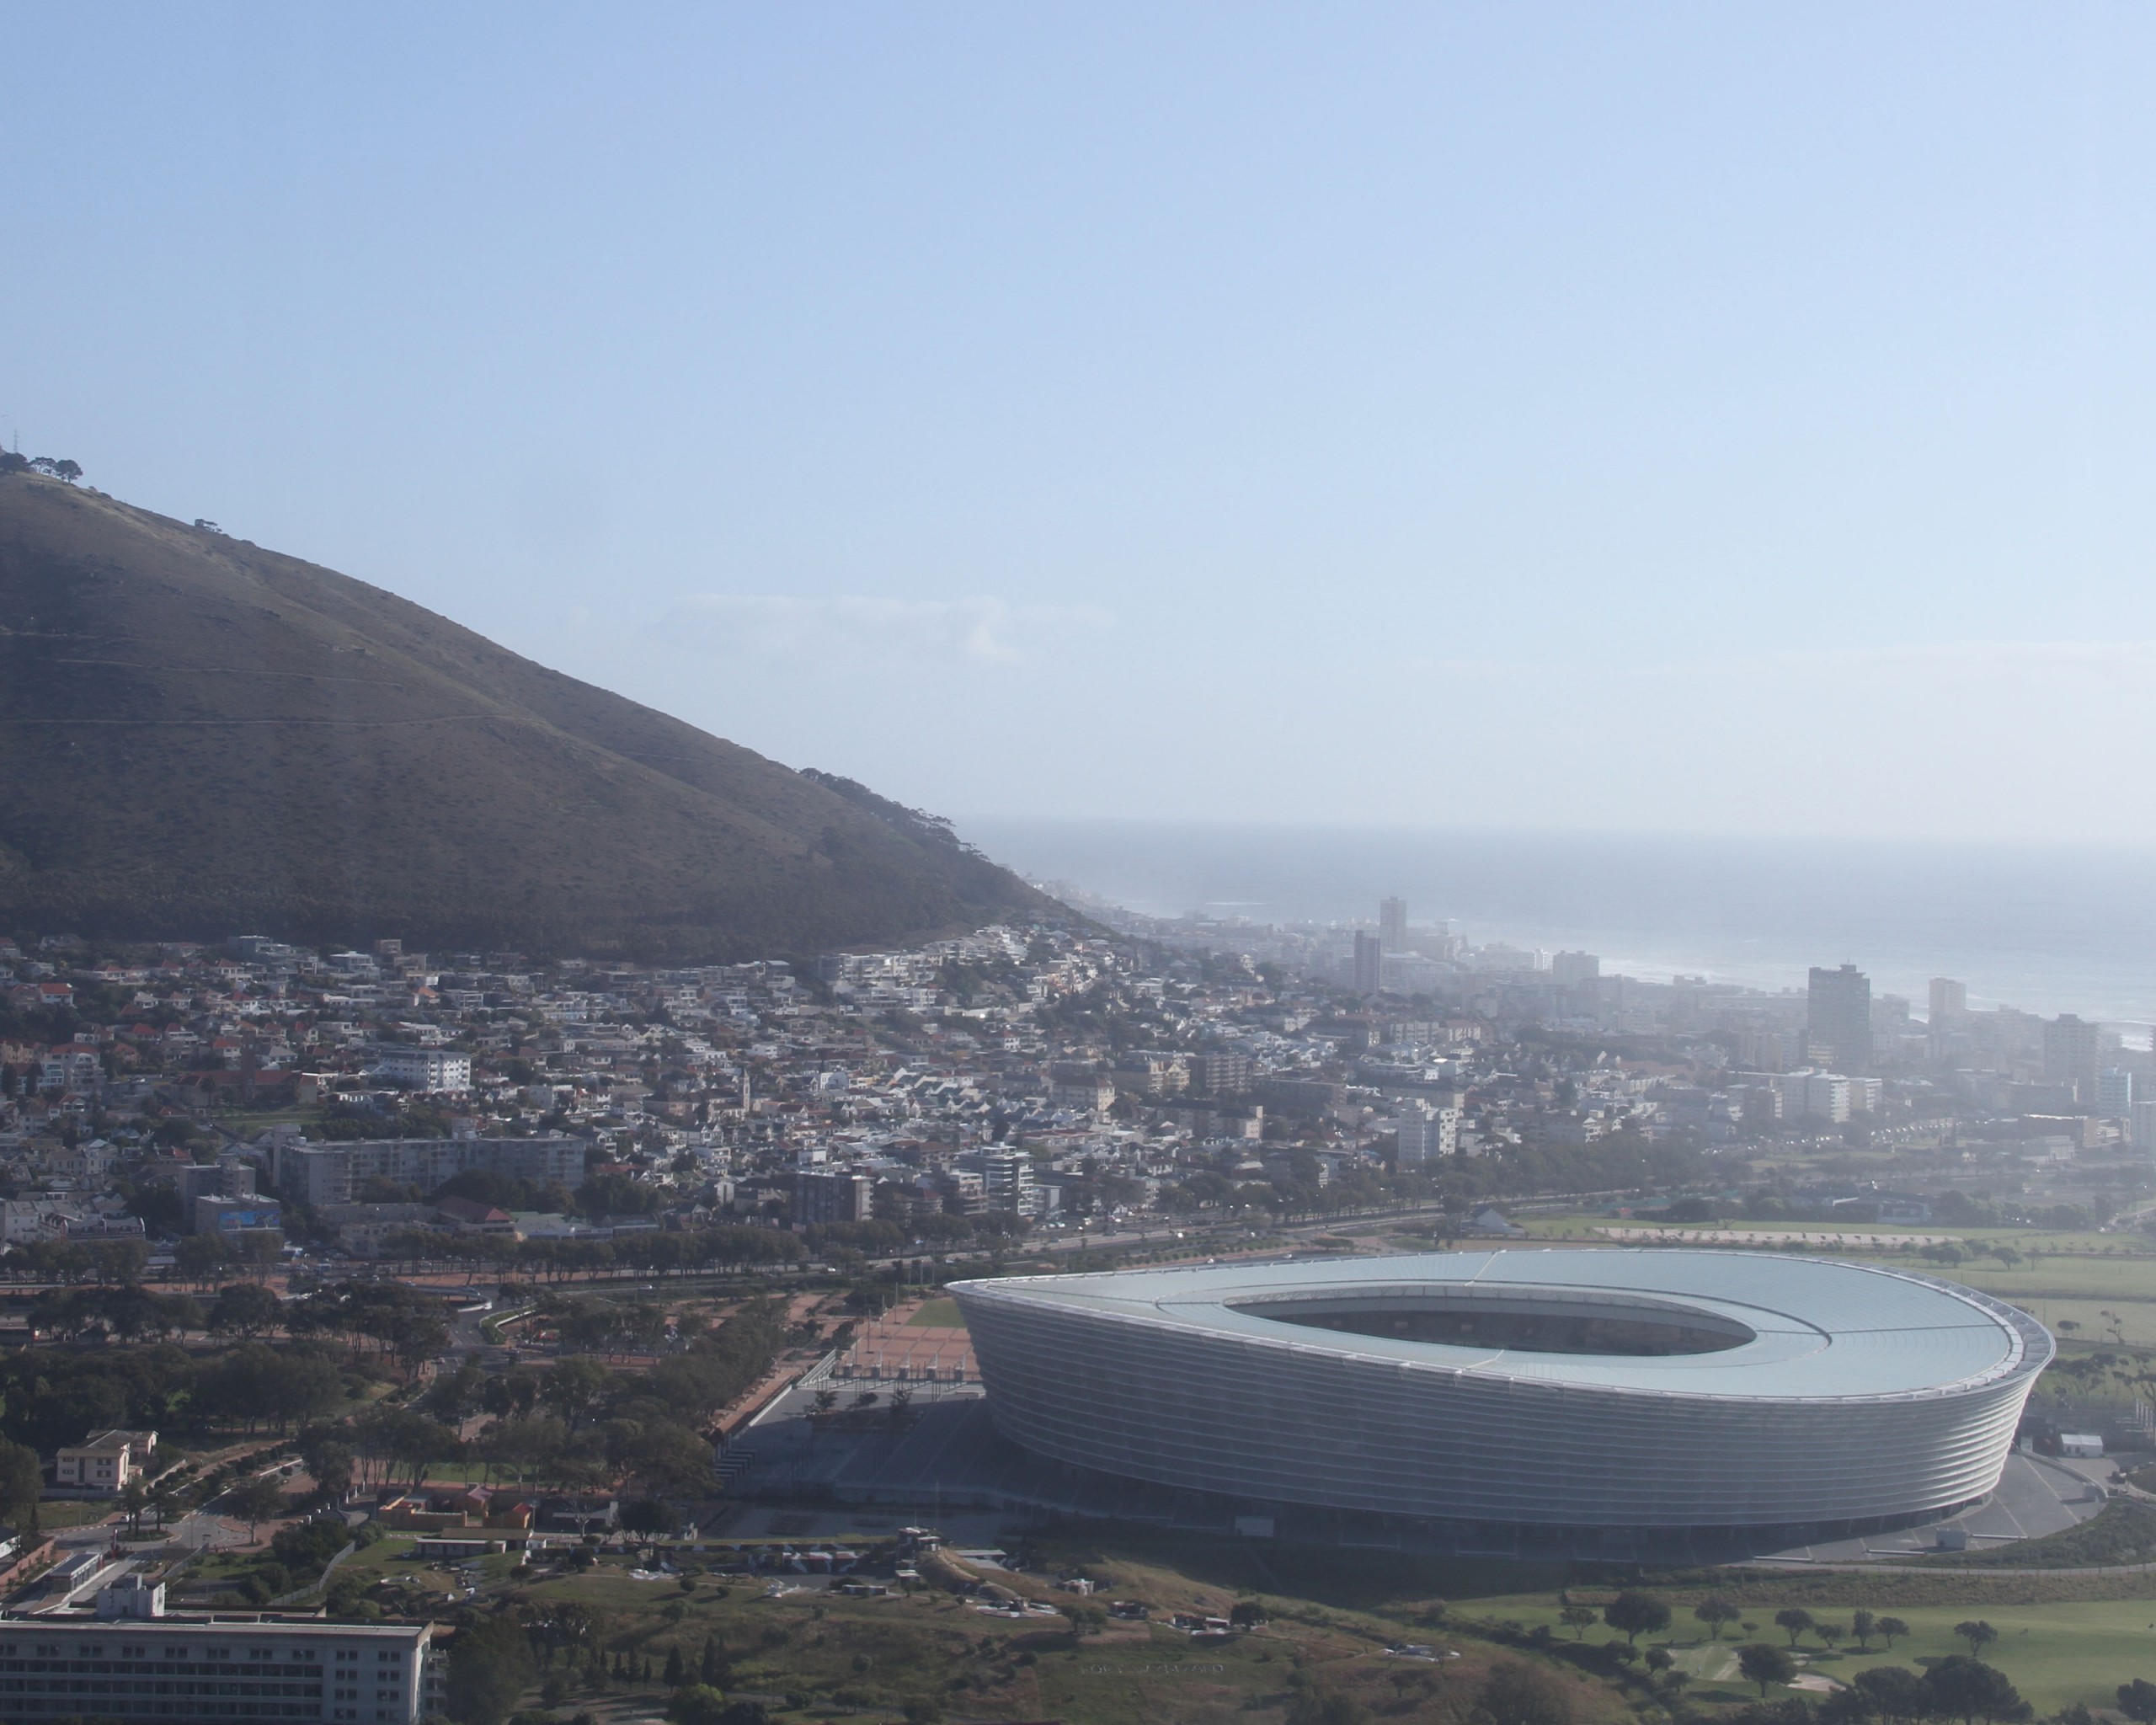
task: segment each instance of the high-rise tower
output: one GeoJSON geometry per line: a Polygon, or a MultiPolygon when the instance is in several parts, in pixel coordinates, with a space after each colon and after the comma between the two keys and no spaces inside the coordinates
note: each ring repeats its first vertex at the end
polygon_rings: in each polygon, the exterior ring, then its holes
{"type": "Polygon", "coordinates": [[[1353,964],[1353,991],[1358,994],[1368,995],[1378,993],[1381,985],[1381,956],[1383,948],[1380,937],[1361,931],[1355,932],[1353,964]]]}
{"type": "Polygon", "coordinates": [[[1867,1072],[1871,1064],[1871,1007],[1870,977],[1851,964],[1844,964],[1833,971],[1814,967],[1808,972],[1807,1032],[1817,1057],[1822,1050],[1835,1071],[1846,1075],[1867,1072]]]}

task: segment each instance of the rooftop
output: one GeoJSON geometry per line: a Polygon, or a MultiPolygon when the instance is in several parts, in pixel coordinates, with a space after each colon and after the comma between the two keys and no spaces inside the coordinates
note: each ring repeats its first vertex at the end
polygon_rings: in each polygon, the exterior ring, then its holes
{"type": "Polygon", "coordinates": [[[1237,1341],[1387,1359],[1423,1370],[1671,1396],[1776,1400],[1925,1397],[1967,1391],[2007,1376],[2040,1370],[2052,1354],[2049,1335],[2022,1312],[1969,1290],[1906,1271],[1760,1253],[1667,1250],[1502,1250],[1001,1279],[954,1284],[968,1297],[1093,1313],[1115,1321],[1200,1330],[1237,1341]]]}

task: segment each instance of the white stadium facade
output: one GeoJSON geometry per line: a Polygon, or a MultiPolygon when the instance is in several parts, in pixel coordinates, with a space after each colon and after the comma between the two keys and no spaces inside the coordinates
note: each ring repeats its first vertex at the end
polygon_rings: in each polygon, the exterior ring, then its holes
{"type": "Polygon", "coordinates": [[[2047,1331],[2027,1315],[1968,1289],[1908,1272],[1777,1255],[1696,1250],[1503,1250],[975,1280],[951,1287],[969,1327],[997,1429],[1030,1451],[1078,1469],[1236,1501],[1461,1523],[1640,1530],[1881,1525],[1941,1514],[1982,1497],[1998,1484],[2031,1387],[2054,1352],[2047,1331]]]}

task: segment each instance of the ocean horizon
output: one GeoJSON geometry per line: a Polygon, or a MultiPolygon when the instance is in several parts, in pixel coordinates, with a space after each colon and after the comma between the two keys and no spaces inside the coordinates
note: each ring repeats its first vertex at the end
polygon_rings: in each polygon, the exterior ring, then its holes
{"type": "Polygon", "coordinates": [[[1413,923],[1448,922],[1474,943],[1597,953],[1605,971],[1659,982],[1681,974],[1770,990],[1804,988],[1809,966],[1853,962],[1871,976],[1875,993],[1905,995],[1922,1014],[1931,976],[1965,982],[1972,1007],[2007,1006],[2050,1016],[2068,1011],[2133,1032],[2156,1023],[2156,904],[2149,889],[2156,854],[2139,850],[1614,834],[1364,828],[979,817],[958,822],[962,835],[1030,879],[1065,881],[1142,914],[1173,918],[1194,910],[1267,923],[1374,921],[1380,897],[1406,898],[1413,923]]]}

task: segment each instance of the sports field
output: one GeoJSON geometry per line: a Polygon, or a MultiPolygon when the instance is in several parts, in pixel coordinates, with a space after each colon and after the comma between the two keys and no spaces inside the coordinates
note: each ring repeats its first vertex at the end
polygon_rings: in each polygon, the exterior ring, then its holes
{"type": "Polygon", "coordinates": [[[905,1320],[908,1327],[946,1329],[963,1329],[964,1326],[956,1300],[948,1297],[939,1297],[925,1302],[905,1320]]]}

